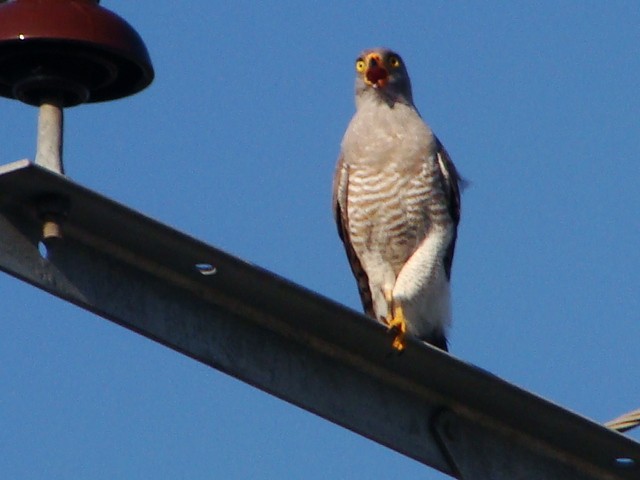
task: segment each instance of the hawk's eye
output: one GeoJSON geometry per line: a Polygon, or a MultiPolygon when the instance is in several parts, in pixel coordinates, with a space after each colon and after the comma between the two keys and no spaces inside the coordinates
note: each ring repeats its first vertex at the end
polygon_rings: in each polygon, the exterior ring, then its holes
{"type": "Polygon", "coordinates": [[[365,70],[366,64],[365,66],[365,62],[363,59],[359,58],[356,62],[355,65],[356,71],[358,72],[362,72],[365,70]]]}
{"type": "Polygon", "coordinates": [[[400,67],[401,63],[399,58],[396,56],[391,56],[388,60],[389,65],[393,68],[397,68],[400,67]]]}

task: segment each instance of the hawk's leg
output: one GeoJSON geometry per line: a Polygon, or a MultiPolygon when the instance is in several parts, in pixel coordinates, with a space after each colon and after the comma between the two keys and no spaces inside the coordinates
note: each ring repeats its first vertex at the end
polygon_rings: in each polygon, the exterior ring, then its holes
{"type": "Polygon", "coordinates": [[[400,353],[405,349],[405,341],[404,341],[407,329],[406,320],[402,307],[399,302],[394,302],[392,291],[385,291],[385,298],[389,307],[389,311],[386,320],[389,330],[390,331],[394,331],[396,335],[391,346],[400,353]]]}

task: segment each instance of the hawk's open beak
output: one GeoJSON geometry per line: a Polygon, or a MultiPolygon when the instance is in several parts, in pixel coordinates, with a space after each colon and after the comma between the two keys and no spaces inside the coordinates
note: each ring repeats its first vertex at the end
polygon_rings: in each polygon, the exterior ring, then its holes
{"type": "Polygon", "coordinates": [[[382,66],[382,61],[379,56],[375,55],[371,55],[368,59],[368,67],[365,74],[364,79],[367,84],[372,86],[375,88],[379,87],[383,87],[387,84],[389,75],[387,70],[382,66]]]}

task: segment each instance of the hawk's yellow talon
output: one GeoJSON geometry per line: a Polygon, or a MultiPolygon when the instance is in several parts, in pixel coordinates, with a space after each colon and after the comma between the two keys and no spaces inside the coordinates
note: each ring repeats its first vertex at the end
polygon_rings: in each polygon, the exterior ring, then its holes
{"type": "Polygon", "coordinates": [[[398,334],[394,339],[392,344],[393,350],[394,348],[397,352],[401,352],[403,351],[405,347],[404,340],[404,335],[402,334],[398,334]]]}
{"type": "Polygon", "coordinates": [[[392,315],[387,321],[389,331],[395,331],[397,332],[392,344],[392,347],[399,352],[403,351],[405,347],[405,336],[407,328],[404,313],[400,305],[394,305],[392,308],[392,315]]]}

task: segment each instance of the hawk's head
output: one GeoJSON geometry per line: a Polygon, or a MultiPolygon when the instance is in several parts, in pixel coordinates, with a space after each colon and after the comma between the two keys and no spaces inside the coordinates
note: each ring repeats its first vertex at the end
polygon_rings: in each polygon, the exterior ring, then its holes
{"type": "Polygon", "coordinates": [[[396,53],[388,49],[379,48],[364,51],[355,61],[356,77],[356,97],[373,96],[381,99],[391,106],[397,102],[412,104],[412,96],[410,80],[402,58],[396,53]]]}

